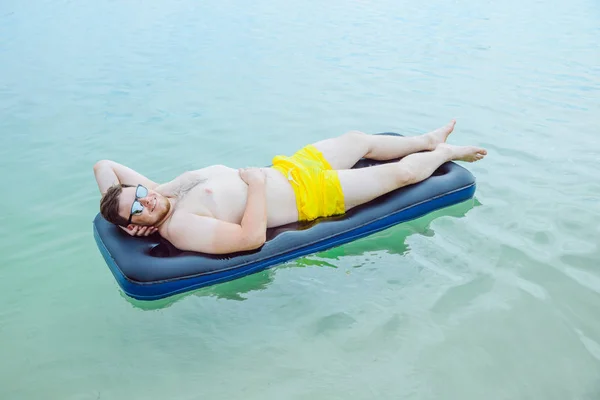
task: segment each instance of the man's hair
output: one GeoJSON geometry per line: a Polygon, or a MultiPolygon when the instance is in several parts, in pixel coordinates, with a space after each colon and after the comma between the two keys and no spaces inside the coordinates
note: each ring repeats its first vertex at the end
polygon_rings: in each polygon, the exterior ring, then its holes
{"type": "Polygon", "coordinates": [[[117,225],[123,226],[127,226],[128,220],[122,217],[119,213],[119,198],[122,192],[122,189],[128,187],[132,187],[132,185],[119,184],[115,184],[109,188],[102,197],[100,203],[100,211],[102,215],[107,221],[117,225]]]}

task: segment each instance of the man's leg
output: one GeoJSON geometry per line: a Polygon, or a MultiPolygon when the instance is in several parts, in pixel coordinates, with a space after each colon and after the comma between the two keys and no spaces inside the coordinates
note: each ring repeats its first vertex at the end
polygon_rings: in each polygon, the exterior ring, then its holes
{"type": "Polygon", "coordinates": [[[356,131],[352,131],[338,137],[317,142],[313,145],[322,153],[333,169],[349,169],[363,157],[378,160],[388,160],[403,157],[409,154],[435,149],[438,144],[445,142],[448,136],[454,128],[455,121],[453,120],[445,126],[423,135],[417,136],[402,137],[385,135],[371,135],[356,131]]]}
{"type": "Polygon", "coordinates": [[[354,207],[372,200],[382,195],[402,187],[419,182],[428,178],[440,166],[447,161],[458,160],[472,162],[482,159],[487,153],[485,149],[472,146],[455,146],[447,144],[439,144],[434,151],[408,155],[398,162],[358,169],[349,169],[339,170],[338,174],[344,197],[346,211],[354,207]]]}

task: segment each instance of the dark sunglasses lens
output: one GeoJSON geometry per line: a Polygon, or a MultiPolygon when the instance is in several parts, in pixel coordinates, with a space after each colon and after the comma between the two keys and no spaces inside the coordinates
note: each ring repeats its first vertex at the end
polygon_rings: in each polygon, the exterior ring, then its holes
{"type": "Polygon", "coordinates": [[[144,208],[142,204],[139,201],[135,200],[132,206],[132,215],[136,215],[141,214],[144,208]]]}
{"type": "Polygon", "coordinates": [[[148,194],[148,190],[143,186],[138,186],[136,190],[136,197],[139,198],[143,198],[147,196],[148,194]]]}

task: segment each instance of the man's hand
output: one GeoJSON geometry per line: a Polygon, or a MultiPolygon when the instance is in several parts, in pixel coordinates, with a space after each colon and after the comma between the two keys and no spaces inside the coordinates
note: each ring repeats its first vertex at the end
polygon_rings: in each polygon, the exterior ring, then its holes
{"type": "Polygon", "coordinates": [[[266,177],[264,170],[260,168],[243,168],[238,170],[240,177],[246,184],[251,185],[255,183],[265,183],[266,177]]]}
{"type": "Polygon", "coordinates": [[[126,227],[120,226],[121,229],[127,233],[132,236],[148,236],[158,231],[158,228],[156,228],[152,226],[142,226],[131,224],[126,227]]]}

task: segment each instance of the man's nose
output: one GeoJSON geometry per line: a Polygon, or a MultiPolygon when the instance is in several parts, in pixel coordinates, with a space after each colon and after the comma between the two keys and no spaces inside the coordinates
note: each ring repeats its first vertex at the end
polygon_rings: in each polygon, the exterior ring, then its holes
{"type": "Polygon", "coordinates": [[[149,207],[151,204],[151,200],[147,195],[146,197],[139,199],[139,200],[144,207],[149,207]]]}

